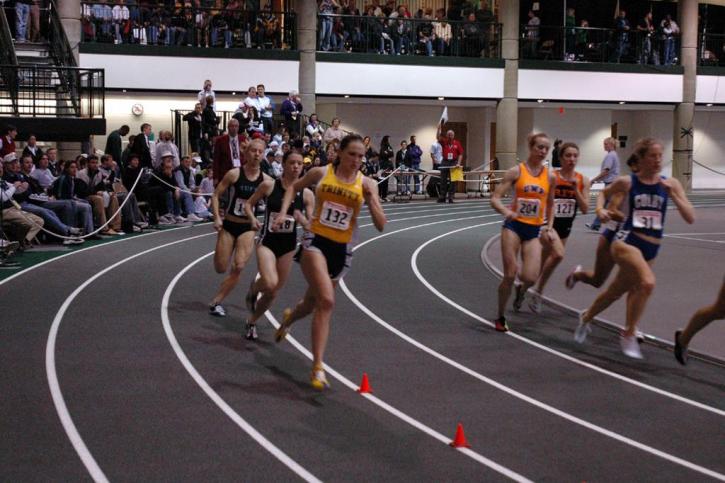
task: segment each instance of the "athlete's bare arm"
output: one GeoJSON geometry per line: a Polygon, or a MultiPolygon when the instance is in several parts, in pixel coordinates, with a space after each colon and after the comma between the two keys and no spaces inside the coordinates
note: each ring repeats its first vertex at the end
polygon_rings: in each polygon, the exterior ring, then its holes
{"type": "Polygon", "coordinates": [[[382,232],[387,221],[378,194],[378,186],[377,182],[370,178],[364,176],[363,181],[363,192],[365,200],[367,203],[372,219],[374,225],[378,231],[382,232]]]}
{"type": "MultiPolygon", "coordinates": [[[[284,196],[280,210],[280,213],[286,213],[293,201],[296,194],[311,185],[316,184],[325,176],[327,167],[318,167],[312,169],[306,173],[306,175],[298,180],[287,188],[284,196]]],[[[285,220],[281,218],[275,222],[274,227],[275,230],[280,229],[285,220]]]]}
{"type": "Polygon", "coordinates": [[[677,207],[680,214],[685,221],[689,224],[695,223],[695,211],[686,194],[681,184],[677,179],[671,177],[661,180],[661,183],[677,207]]]}
{"type": "Polygon", "coordinates": [[[511,210],[502,203],[501,198],[505,196],[511,189],[519,177],[519,166],[514,166],[505,172],[502,182],[498,186],[491,197],[491,206],[499,213],[504,216],[507,221],[516,218],[516,213],[511,210]]]}
{"type": "Polygon", "coordinates": [[[582,191],[579,191],[578,186],[579,185],[575,185],[575,196],[577,201],[577,205],[582,214],[587,214],[589,210],[590,190],[590,181],[586,176],[582,176],[582,191]]]}
{"type": "Polygon", "coordinates": [[[247,217],[250,221],[250,224],[254,230],[259,230],[261,226],[254,213],[254,208],[261,199],[269,196],[272,192],[274,188],[274,180],[271,178],[264,180],[258,187],[250,198],[244,203],[244,209],[247,217]]]}
{"type": "MultiPolygon", "coordinates": [[[[627,176],[621,176],[612,183],[603,189],[598,195],[595,213],[601,221],[605,223],[612,219],[618,220],[613,216],[614,210],[620,206],[622,201],[629,191],[631,187],[631,177],[627,176]],[[610,199],[610,205],[606,209],[604,206],[607,199],[610,199]],[[618,200],[617,204],[613,204],[611,200],[618,200]]],[[[621,212],[618,212],[621,217],[621,212]]]]}
{"type": "Polygon", "coordinates": [[[229,171],[226,174],[218,184],[215,189],[211,201],[212,211],[214,218],[214,227],[216,231],[221,231],[223,224],[219,211],[219,197],[232,185],[238,181],[240,171],[239,168],[234,168],[229,171]]]}
{"type": "Polygon", "coordinates": [[[299,210],[294,210],[294,216],[297,222],[306,230],[308,230],[310,222],[314,208],[315,197],[313,193],[309,188],[305,188],[303,192],[303,199],[304,213],[299,210]]]}

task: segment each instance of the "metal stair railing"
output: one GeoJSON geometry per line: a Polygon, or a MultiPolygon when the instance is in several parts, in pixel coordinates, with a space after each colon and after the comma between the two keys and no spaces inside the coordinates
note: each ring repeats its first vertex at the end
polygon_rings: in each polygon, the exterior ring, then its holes
{"type": "Polygon", "coordinates": [[[1,88],[7,90],[13,113],[17,115],[18,111],[18,87],[17,70],[6,66],[17,66],[18,64],[14,47],[13,40],[10,34],[10,28],[4,8],[0,7],[0,65],[4,65],[0,70],[0,79],[2,82],[1,88]]]}

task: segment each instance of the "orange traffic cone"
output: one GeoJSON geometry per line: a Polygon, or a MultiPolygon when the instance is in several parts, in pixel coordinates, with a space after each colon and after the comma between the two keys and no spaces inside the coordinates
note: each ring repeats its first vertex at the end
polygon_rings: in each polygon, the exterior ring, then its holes
{"type": "Polygon", "coordinates": [[[367,393],[371,393],[373,392],[370,386],[368,378],[367,373],[363,373],[362,380],[359,389],[356,391],[361,394],[367,393]]]}
{"type": "Polygon", "coordinates": [[[464,447],[467,448],[471,448],[467,441],[464,432],[462,424],[458,423],[457,428],[454,440],[449,443],[451,447],[458,448],[464,447]]]}

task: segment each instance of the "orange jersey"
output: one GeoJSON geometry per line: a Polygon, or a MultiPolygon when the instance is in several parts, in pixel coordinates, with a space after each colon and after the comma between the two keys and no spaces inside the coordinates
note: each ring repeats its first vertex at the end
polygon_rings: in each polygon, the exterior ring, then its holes
{"type": "Polygon", "coordinates": [[[582,192],[584,188],[583,185],[583,174],[576,172],[574,173],[575,181],[570,181],[561,177],[559,169],[554,171],[555,178],[554,213],[554,217],[559,218],[575,218],[577,208],[576,195],[576,190],[582,192]]]}
{"type": "Polygon", "coordinates": [[[363,202],[363,174],[358,172],[355,182],[345,183],[338,179],[333,165],[328,165],[326,173],[322,180],[317,185],[315,194],[316,200],[310,231],[338,243],[349,243],[352,239],[356,226],[356,220],[363,202]]]}
{"type": "Polygon", "coordinates": [[[538,226],[544,225],[546,205],[550,189],[550,185],[548,168],[543,167],[539,175],[535,177],[528,170],[525,163],[519,163],[520,172],[519,176],[514,186],[515,192],[512,209],[517,215],[516,220],[522,223],[538,226]]]}

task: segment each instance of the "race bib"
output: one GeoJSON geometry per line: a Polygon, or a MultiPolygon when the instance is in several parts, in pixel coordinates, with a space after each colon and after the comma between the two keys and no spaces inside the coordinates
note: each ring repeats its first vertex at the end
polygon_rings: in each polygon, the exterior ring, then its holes
{"type": "Polygon", "coordinates": [[[575,216],[576,210],[576,200],[572,199],[554,199],[554,218],[571,218],[575,216]]]}
{"type": "Polygon", "coordinates": [[[449,160],[453,160],[454,158],[454,157],[452,152],[448,152],[447,155],[447,159],[449,160]]]}
{"type": "Polygon", "coordinates": [[[655,210],[634,210],[632,224],[633,228],[647,229],[658,230],[662,230],[662,212],[655,210]]]}
{"type": "Polygon", "coordinates": [[[321,224],[330,228],[342,231],[346,231],[349,228],[354,210],[351,208],[344,205],[328,201],[324,201],[319,220],[321,224]]]}
{"type": "Polygon", "coordinates": [[[517,205],[517,213],[519,217],[524,218],[537,218],[539,217],[541,202],[537,199],[519,199],[516,201],[517,205]]]}
{"type": "Polygon", "coordinates": [[[245,200],[241,198],[237,198],[234,205],[233,210],[233,214],[237,216],[243,217],[247,216],[246,215],[244,208],[245,200]]]}
{"type": "Polygon", "coordinates": [[[272,212],[270,215],[270,231],[274,233],[282,233],[280,234],[289,233],[293,233],[295,224],[295,221],[293,217],[287,215],[283,216],[284,222],[280,227],[273,230],[272,228],[280,214],[276,212],[272,212]]]}

